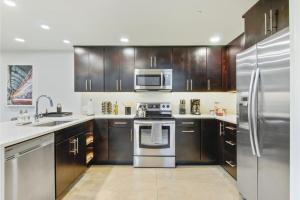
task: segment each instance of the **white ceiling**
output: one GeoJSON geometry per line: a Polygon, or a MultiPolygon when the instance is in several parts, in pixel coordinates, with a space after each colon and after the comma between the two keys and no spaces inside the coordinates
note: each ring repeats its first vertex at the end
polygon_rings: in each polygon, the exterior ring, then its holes
{"type": "Polygon", "coordinates": [[[242,15],[258,0],[15,0],[17,7],[9,7],[3,4],[1,0],[1,50],[57,50],[72,49],[72,45],[121,45],[120,38],[124,36],[129,38],[129,45],[210,45],[209,38],[214,35],[220,35],[222,39],[219,44],[226,44],[243,32],[243,22],[242,15]],[[48,31],[44,30],[40,28],[40,24],[47,24],[52,28],[48,31]],[[23,38],[27,41],[21,44],[13,40],[17,37],[23,38]],[[69,45],[62,43],[63,38],[72,41],[69,45]],[[200,9],[201,13],[197,12],[200,9]]]}

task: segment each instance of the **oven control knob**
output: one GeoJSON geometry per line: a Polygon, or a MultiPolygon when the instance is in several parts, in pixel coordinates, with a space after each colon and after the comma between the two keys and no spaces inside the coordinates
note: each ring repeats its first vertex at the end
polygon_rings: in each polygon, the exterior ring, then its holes
{"type": "Polygon", "coordinates": [[[168,108],[170,108],[170,105],[165,106],[168,108]]]}
{"type": "Polygon", "coordinates": [[[165,108],[165,105],[162,105],[163,108],[165,108]]]}

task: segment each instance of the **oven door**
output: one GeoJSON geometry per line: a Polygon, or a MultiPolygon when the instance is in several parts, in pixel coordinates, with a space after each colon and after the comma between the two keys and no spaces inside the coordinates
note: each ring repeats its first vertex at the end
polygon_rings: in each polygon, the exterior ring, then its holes
{"type": "Polygon", "coordinates": [[[170,69],[135,69],[135,79],[134,81],[135,85],[135,89],[136,91],[159,90],[168,90],[168,91],[172,90],[172,70],[170,69]]]}
{"type": "Polygon", "coordinates": [[[146,121],[136,120],[134,123],[134,155],[139,156],[175,156],[175,121],[146,121]],[[153,130],[160,132],[161,136],[158,140],[153,137],[153,130]],[[160,126],[160,130],[156,129],[160,126]]]}

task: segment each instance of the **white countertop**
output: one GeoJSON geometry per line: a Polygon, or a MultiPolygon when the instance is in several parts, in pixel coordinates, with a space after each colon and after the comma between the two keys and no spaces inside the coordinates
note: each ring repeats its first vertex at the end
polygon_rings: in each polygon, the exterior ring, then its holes
{"type": "MultiPolygon", "coordinates": [[[[31,125],[17,126],[15,122],[4,122],[0,123],[0,147],[5,147],[27,140],[47,134],[59,130],[94,119],[133,119],[136,115],[108,115],[98,114],[93,116],[77,115],[70,116],[66,117],[52,118],[45,118],[41,119],[41,122],[49,121],[53,120],[58,121],[67,121],[72,120],[72,121],[59,125],[51,127],[39,127],[31,125]]],[[[227,122],[231,123],[236,124],[236,115],[216,116],[207,114],[197,115],[187,114],[183,115],[177,114],[173,114],[174,118],[193,119],[216,119],[227,122]]]]}

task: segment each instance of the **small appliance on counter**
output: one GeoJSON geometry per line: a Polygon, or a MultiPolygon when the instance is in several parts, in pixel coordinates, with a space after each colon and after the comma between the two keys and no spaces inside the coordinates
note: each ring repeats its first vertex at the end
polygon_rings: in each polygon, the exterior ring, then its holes
{"type": "Polygon", "coordinates": [[[183,98],[181,101],[180,99],[179,110],[179,114],[186,114],[186,102],[183,98]]]}
{"type": "Polygon", "coordinates": [[[93,101],[91,98],[88,102],[87,107],[87,115],[90,116],[94,115],[95,113],[94,112],[94,108],[93,101]]]}
{"type": "Polygon", "coordinates": [[[202,114],[200,112],[200,99],[191,99],[191,103],[190,107],[191,105],[191,111],[190,109],[191,114],[196,115],[198,115],[202,114]]]}
{"type": "Polygon", "coordinates": [[[131,107],[129,106],[125,106],[125,115],[131,115],[131,107]]]}

